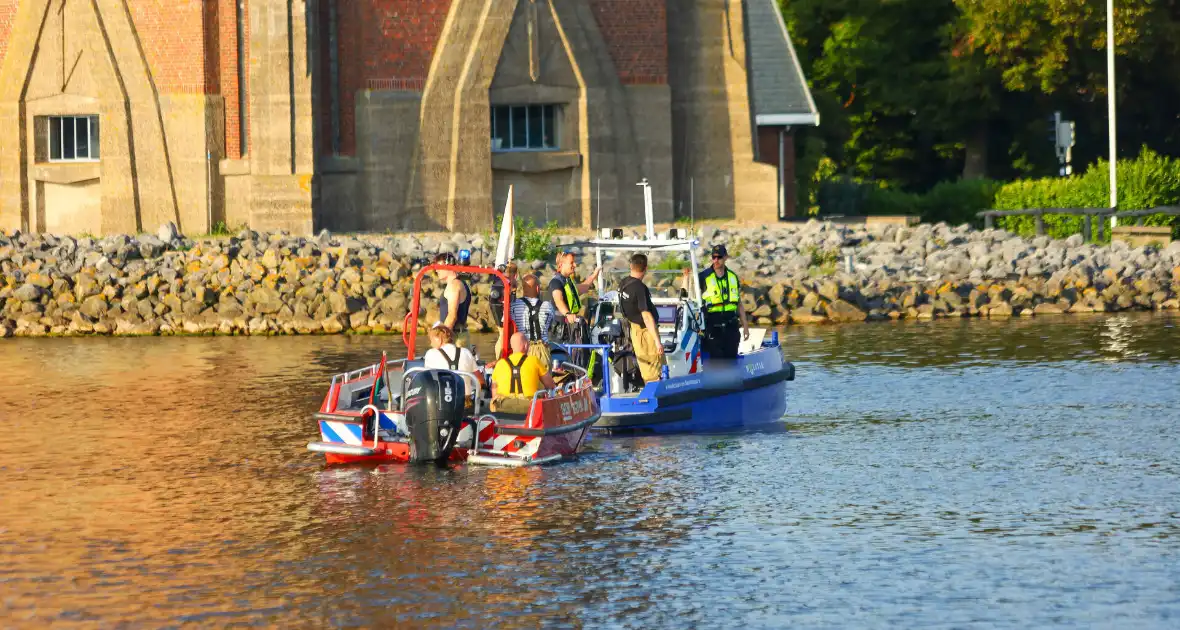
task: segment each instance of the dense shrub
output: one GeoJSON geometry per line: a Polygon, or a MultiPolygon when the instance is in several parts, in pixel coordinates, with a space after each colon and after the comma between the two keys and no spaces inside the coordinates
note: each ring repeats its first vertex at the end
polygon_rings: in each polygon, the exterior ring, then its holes
{"type": "MultiPolygon", "coordinates": [[[[515,234],[514,243],[515,259],[525,261],[552,261],[556,253],[556,245],[558,233],[558,225],[554,222],[550,222],[543,226],[537,226],[533,220],[516,217],[514,221],[514,230],[515,234]]],[[[488,232],[483,235],[485,241],[494,249],[498,240],[498,234],[488,232]]],[[[503,217],[495,216],[495,224],[500,225],[503,217]]]]}
{"type": "Polygon", "coordinates": [[[550,222],[542,227],[536,226],[532,219],[525,220],[518,217],[515,221],[515,251],[517,259],[530,261],[541,260],[552,260],[556,254],[557,226],[556,222],[550,222]]]}
{"type": "MultiPolygon", "coordinates": [[[[1051,178],[1018,181],[1003,185],[996,194],[994,208],[1001,210],[1045,208],[1105,208],[1109,206],[1109,174],[1107,161],[1099,160],[1082,174],[1064,178],[1051,178]]],[[[1120,210],[1141,210],[1180,203],[1180,160],[1165,157],[1145,148],[1137,160],[1119,160],[1118,173],[1119,195],[1118,204],[1120,210]]],[[[1045,215],[1046,233],[1057,238],[1063,238],[1080,232],[1083,220],[1081,216],[1063,215],[1045,215]]],[[[998,226],[1022,234],[1029,235],[1035,233],[1035,218],[1030,216],[1000,218],[997,222],[998,226]]],[[[1175,233],[1180,224],[1175,216],[1153,215],[1145,218],[1145,225],[1171,225],[1175,233]]]]}
{"type": "Polygon", "coordinates": [[[925,222],[935,223],[944,221],[950,224],[977,223],[976,213],[991,208],[995,193],[1001,185],[997,182],[984,179],[974,179],[940,183],[925,194],[916,194],[888,188],[873,182],[864,182],[846,178],[833,178],[823,183],[820,188],[818,198],[822,213],[828,215],[917,215],[925,222]]]}
{"type": "Polygon", "coordinates": [[[943,222],[953,225],[982,222],[976,215],[981,211],[993,208],[995,195],[1001,186],[1000,182],[987,179],[968,179],[952,182],[945,182],[938,184],[925,194],[917,197],[918,213],[924,222],[934,223],[943,222]]]}
{"type": "MultiPolygon", "coordinates": [[[[940,183],[924,194],[915,194],[888,188],[880,184],[846,177],[831,177],[820,184],[817,197],[823,215],[918,215],[924,223],[946,222],[953,225],[964,223],[982,224],[975,215],[985,209],[1009,210],[1067,208],[1106,208],[1109,204],[1108,162],[1099,160],[1081,175],[1016,181],[1005,184],[985,179],[974,179],[940,183]]],[[[1119,210],[1137,210],[1180,204],[1180,160],[1165,157],[1145,148],[1137,159],[1119,161],[1119,210]]],[[[1083,219],[1080,215],[1045,215],[1046,232],[1051,236],[1062,238],[1081,232],[1083,219]]],[[[997,221],[997,226],[1025,235],[1035,233],[1035,218],[1031,216],[1003,217],[997,221]]],[[[1153,215],[1144,219],[1145,225],[1170,225],[1180,237],[1180,217],[1153,215]]]]}

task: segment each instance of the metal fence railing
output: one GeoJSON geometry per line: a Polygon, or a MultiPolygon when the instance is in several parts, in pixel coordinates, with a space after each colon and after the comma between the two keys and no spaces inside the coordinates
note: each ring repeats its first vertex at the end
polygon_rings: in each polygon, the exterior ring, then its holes
{"type": "Polygon", "coordinates": [[[1082,216],[1082,235],[1085,242],[1090,242],[1095,235],[1100,241],[1103,237],[1104,219],[1112,217],[1119,219],[1136,218],[1136,225],[1143,225],[1146,216],[1157,215],[1180,216],[1180,206],[1162,206],[1153,209],[1120,211],[1109,208],[1091,209],[1066,208],[1060,209],[989,210],[979,212],[976,216],[983,217],[985,228],[994,228],[995,217],[1018,216],[1031,216],[1035,218],[1035,232],[1038,236],[1046,234],[1044,219],[1045,215],[1065,215],[1082,216]],[[1095,217],[1099,219],[1095,225],[1094,221],[1095,217]]]}

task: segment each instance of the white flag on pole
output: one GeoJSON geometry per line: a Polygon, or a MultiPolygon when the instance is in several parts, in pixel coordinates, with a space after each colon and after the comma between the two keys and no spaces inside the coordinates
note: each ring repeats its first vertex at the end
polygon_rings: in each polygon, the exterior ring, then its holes
{"type": "Polygon", "coordinates": [[[506,264],[513,259],[515,253],[514,250],[515,240],[513,210],[513,187],[510,186],[506,203],[498,240],[496,252],[495,263],[497,267],[506,264]]]}

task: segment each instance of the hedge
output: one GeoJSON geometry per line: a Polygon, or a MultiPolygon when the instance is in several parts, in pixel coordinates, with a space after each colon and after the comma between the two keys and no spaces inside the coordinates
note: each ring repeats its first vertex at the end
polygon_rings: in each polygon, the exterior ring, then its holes
{"type": "MultiPolygon", "coordinates": [[[[944,222],[954,225],[965,223],[982,224],[976,215],[985,209],[1012,210],[1043,208],[1105,208],[1109,206],[1108,162],[1099,160],[1082,174],[1064,178],[1057,177],[1002,183],[986,179],[971,179],[940,183],[922,195],[888,188],[882,184],[843,177],[830,178],[820,184],[817,199],[822,215],[916,215],[928,223],[944,222]]],[[[1180,161],[1144,148],[1138,158],[1118,161],[1119,210],[1138,210],[1180,204],[1180,161]]],[[[1044,219],[1048,235],[1061,238],[1080,233],[1083,219],[1073,215],[1046,215],[1044,219]]],[[[1035,217],[999,217],[997,226],[1024,235],[1035,234],[1035,217]]],[[[1144,219],[1145,225],[1170,225],[1175,235],[1180,236],[1180,216],[1152,215],[1144,219]]]]}
{"type": "MultiPolygon", "coordinates": [[[[1002,186],[996,194],[993,208],[999,210],[1014,210],[1040,208],[1109,208],[1109,173],[1107,161],[1099,160],[1082,174],[1064,178],[1049,178],[1011,182],[1002,186]]],[[[1145,147],[1139,157],[1133,160],[1118,160],[1118,209],[1123,210],[1138,210],[1180,204],[1180,160],[1163,156],[1145,147]]],[[[1044,220],[1047,234],[1056,238],[1063,238],[1081,232],[1083,217],[1073,215],[1045,215],[1044,220]]],[[[1026,235],[1035,234],[1035,218],[1030,216],[998,218],[997,225],[1011,231],[1026,235]]],[[[1144,225],[1172,226],[1174,234],[1180,226],[1177,216],[1152,215],[1145,218],[1144,225]]]]}

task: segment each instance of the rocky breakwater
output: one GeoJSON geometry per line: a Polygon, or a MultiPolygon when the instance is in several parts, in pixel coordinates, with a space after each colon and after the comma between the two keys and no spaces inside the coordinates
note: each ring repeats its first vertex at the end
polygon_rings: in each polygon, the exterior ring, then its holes
{"type": "Polygon", "coordinates": [[[974,230],[968,226],[922,225],[912,227],[884,226],[871,228],[815,222],[765,229],[731,229],[707,227],[700,230],[701,243],[728,242],[733,266],[748,285],[743,305],[759,324],[843,322],[883,319],[927,319],[943,317],[1007,317],[1138,310],[1180,310],[1180,242],[1161,248],[1131,248],[1119,241],[1108,245],[1084,244],[1080,235],[1059,241],[1045,237],[1026,239],[1002,230],[974,230]]]}
{"type": "MultiPolygon", "coordinates": [[[[307,334],[400,332],[410,304],[413,277],[433,252],[470,248],[487,256],[484,239],[477,235],[335,236],[325,233],[313,238],[245,231],[234,237],[193,240],[166,226],[156,235],[85,238],[31,234],[0,235],[0,336],[210,334],[307,334]]],[[[997,317],[1180,308],[1180,243],[1163,249],[1084,245],[1079,240],[1024,239],[998,230],[975,231],[965,227],[934,226],[867,228],[813,222],[769,228],[700,228],[701,252],[718,241],[729,245],[732,265],[747,283],[743,298],[748,311],[759,325],[970,316],[997,317]]],[[[489,283],[475,283],[471,322],[475,330],[494,329],[488,301],[489,283]]],[[[672,286],[679,259],[653,260],[654,284],[672,286]]],[[[438,286],[431,280],[424,282],[422,323],[436,321],[438,286]]],[[[547,277],[553,272],[549,263],[535,262],[532,269],[547,277]]],[[[622,272],[626,263],[622,258],[609,262],[612,269],[622,272]]],[[[585,235],[564,235],[563,245],[585,235]]],[[[586,255],[581,273],[590,272],[586,255]]]]}
{"type": "MultiPolygon", "coordinates": [[[[304,238],[244,231],[235,237],[196,241],[183,237],[167,226],[156,236],[114,236],[101,239],[25,234],[0,237],[0,336],[66,335],[247,334],[254,335],[400,331],[410,303],[413,275],[425,262],[425,255],[403,251],[432,252],[440,246],[427,250],[416,237],[362,239],[330,237],[304,238]]],[[[471,315],[475,328],[487,328],[490,324],[486,283],[475,288],[478,295],[471,315]]],[[[433,322],[437,315],[434,282],[424,282],[424,320],[433,322]]]]}

